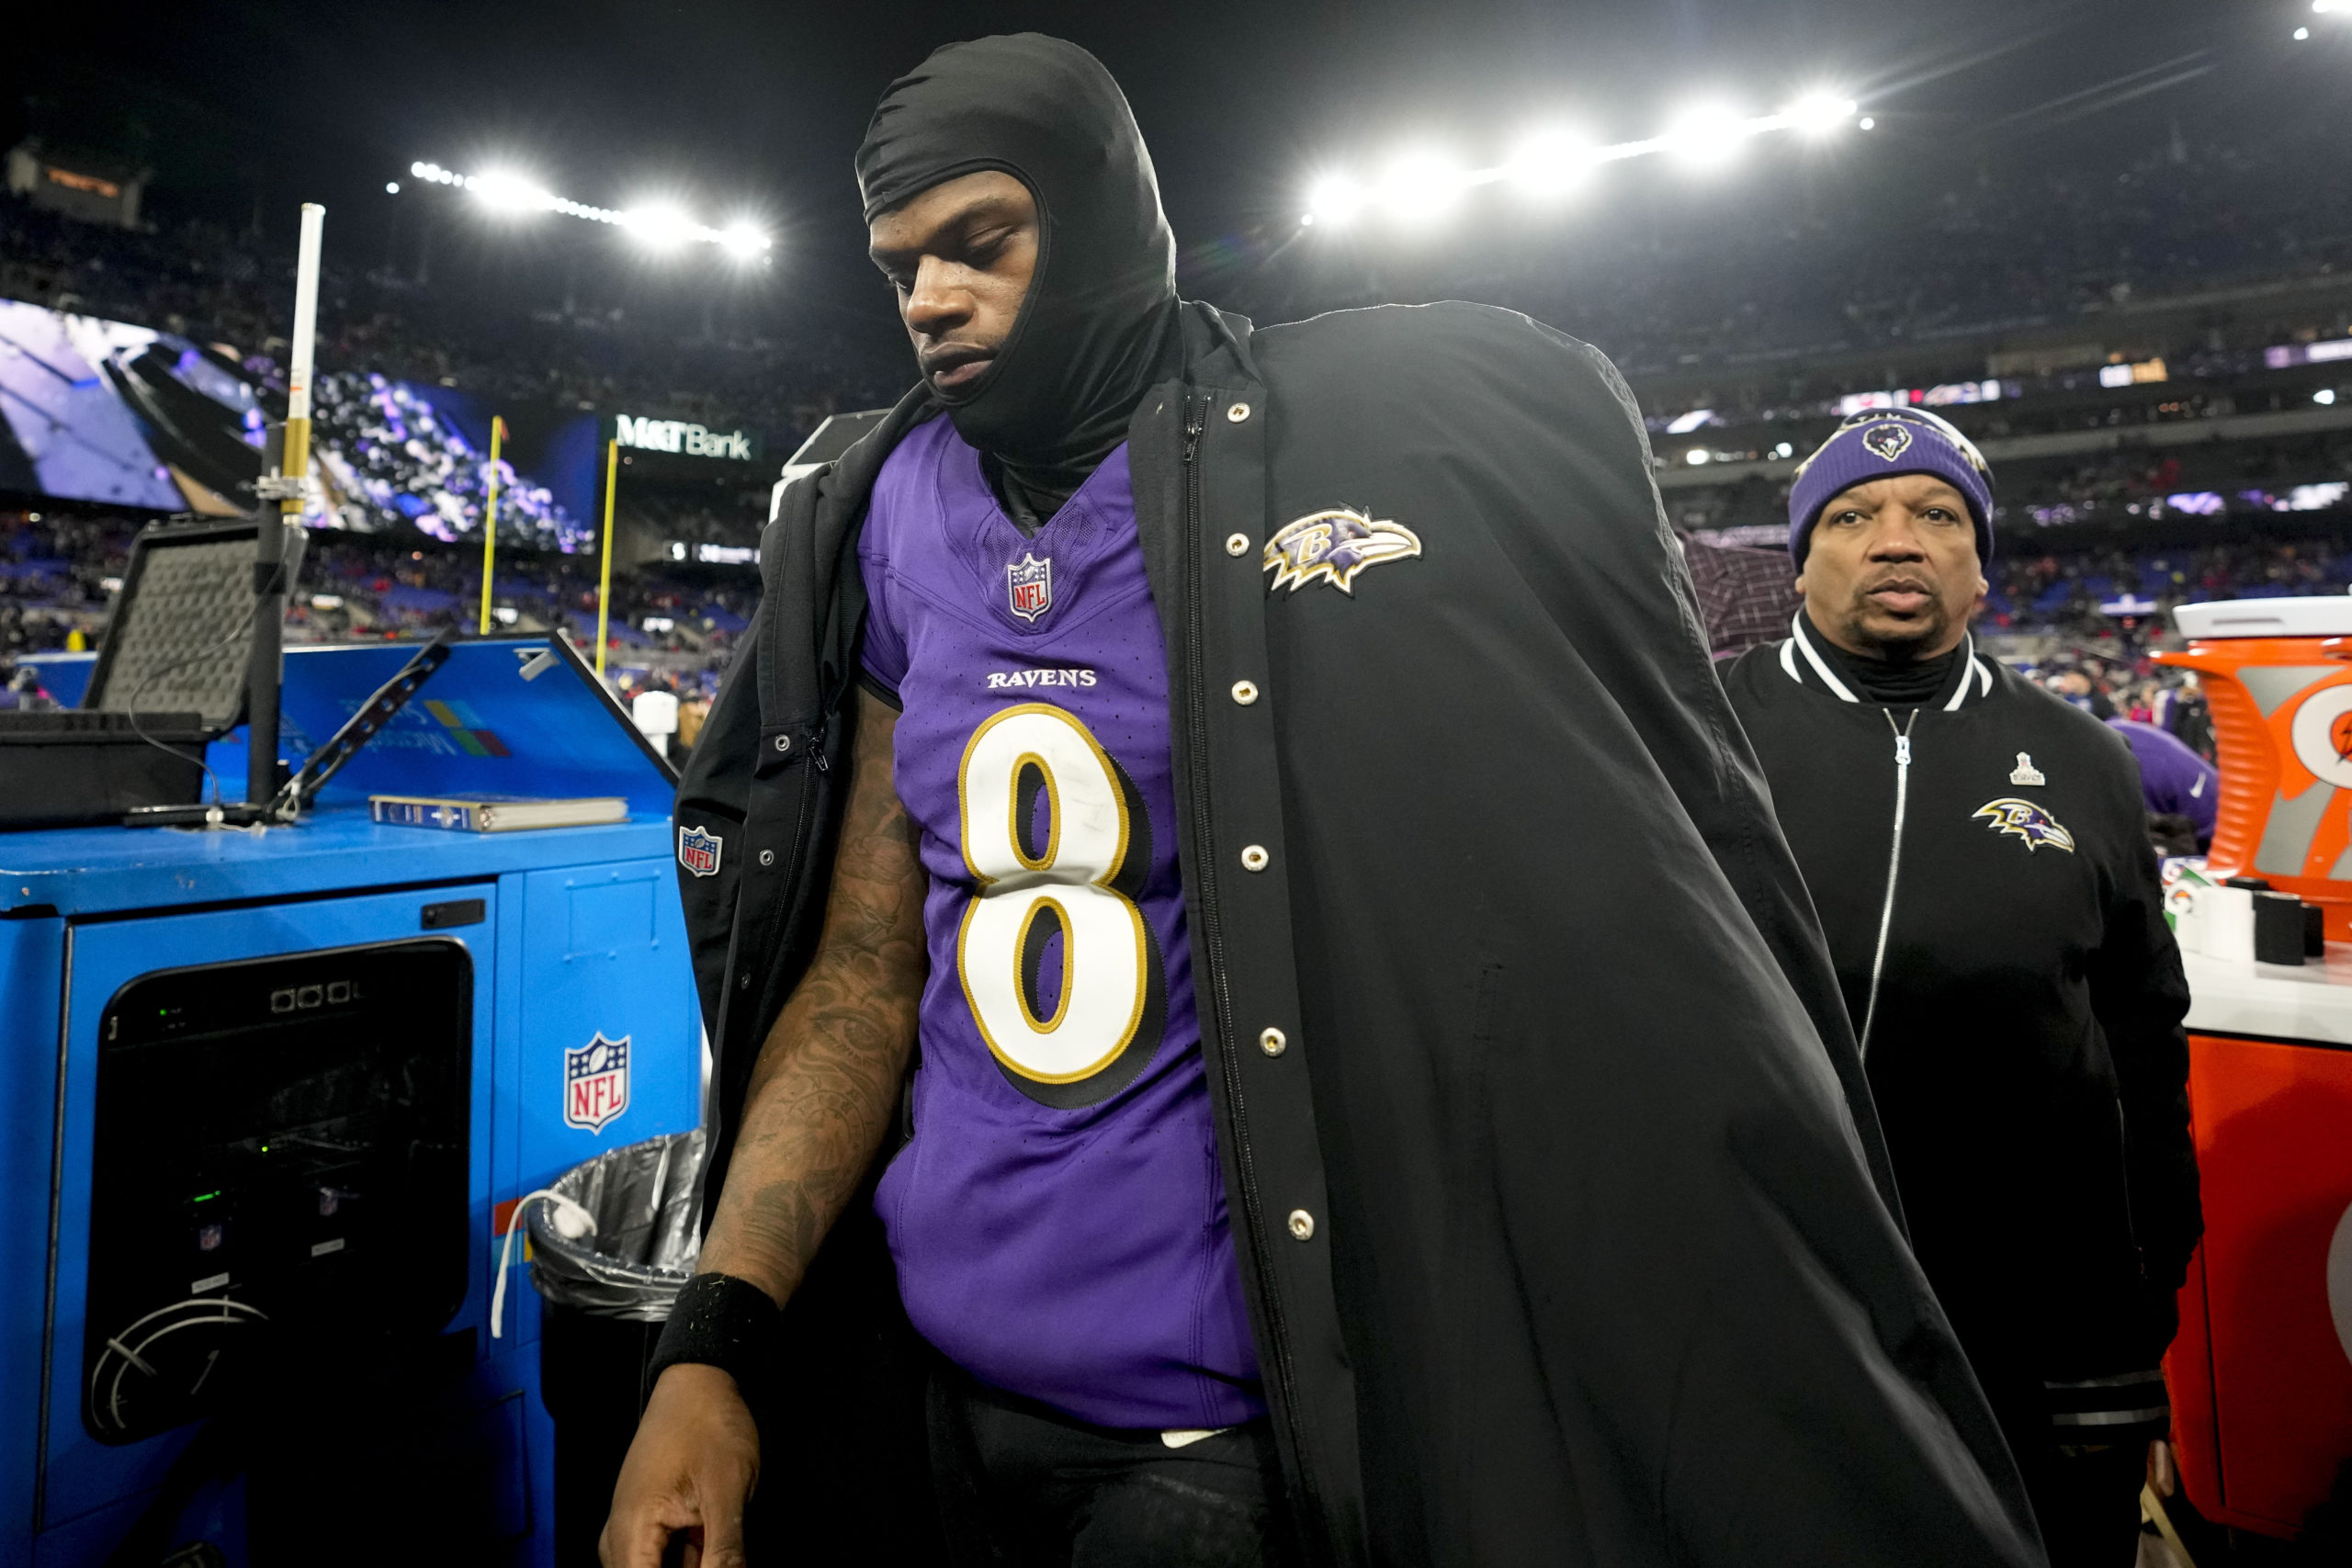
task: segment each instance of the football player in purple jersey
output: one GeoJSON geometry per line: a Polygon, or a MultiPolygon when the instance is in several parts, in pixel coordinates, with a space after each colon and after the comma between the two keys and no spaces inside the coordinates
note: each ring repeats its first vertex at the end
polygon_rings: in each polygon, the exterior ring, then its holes
{"type": "Polygon", "coordinates": [[[1521,317],[1467,305],[1356,312],[1271,330],[1180,299],[1151,164],[1118,87],[1084,51],[1028,34],[943,48],[885,95],[856,162],[871,242],[923,372],[905,400],[839,463],[788,488],[762,547],[765,598],[679,789],[681,881],[714,1056],[706,1243],[652,1359],[650,1398],[602,1542],[608,1568],[764,1561],[1182,1565],[1283,1563],[2034,1564],[2039,1555],[2014,1469],[1905,1242],[1834,972],[1706,650],[1631,400],[1600,355],[1521,317]]]}

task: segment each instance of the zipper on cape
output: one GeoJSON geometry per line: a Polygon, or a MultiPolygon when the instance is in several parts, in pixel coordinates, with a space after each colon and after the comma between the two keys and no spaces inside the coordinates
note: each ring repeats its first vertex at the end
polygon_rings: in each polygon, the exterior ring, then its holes
{"type": "MultiPolygon", "coordinates": [[[[1205,777],[1209,729],[1203,605],[1201,476],[1196,456],[1210,399],[1187,393],[1183,456],[1185,491],[1182,532],[1185,590],[1184,642],[1187,733],[1193,763],[1190,807],[1196,862],[1201,878],[1200,925],[1195,942],[1196,979],[1204,981],[1223,1040],[1236,1040],[1216,896],[1212,813],[1205,777]]],[[[1230,1195],[1250,1232],[1251,1255],[1271,1341],[1265,1348],[1270,1364],[1261,1370],[1283,1391],[1280,1406],[1290,1425],[1295,1447],[1305,1450],[1305,1435],[1298,1427],[1295,1381],[1278,1281],[1274,1274],[1234,1051],[1227,1049],[1216,1055],[1242,1191],[1230,1195]]]]}
{"type": "Polygon", "coordinates": [[[1895,730],[1892,711],[1883,710],[1891,729],[1895,731],[1896,788],[1886,884],[1864,1018],[1858,1046],[1858,1054],[1866,1057],[1869,1049],[1897,889],[1907,802],[1907,784],[1912,762],[1911,732],[1920,711],[1915,708],[1901,730],[1895,730]]]}

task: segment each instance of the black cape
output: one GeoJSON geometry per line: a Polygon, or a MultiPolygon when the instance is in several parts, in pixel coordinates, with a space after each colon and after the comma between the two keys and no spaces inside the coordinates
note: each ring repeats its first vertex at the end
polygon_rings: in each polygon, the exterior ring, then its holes
{"type": "MultiPolygon", "coordinates": [[[[1138,523],[1168,646],[1188,919],[1229,1203],[1293,1512],[1311,1562],[1493,1564],[2029,1564],[2041,1560],[2014,1464],[1904,1237],[1852,1036],[1813,911],[1710,661],[1634,401],[1599,352],[1510,312],[1463,304],[1344,313],[1256,333],[1240,319],[1187,307],[1183,376],[1147,393],[1129,427],[1138,523]],[[1419,547],[1333,581],[1272,587],[1263,550],[1283,525],[1334,507],[1409,528],[1419,547]],[[1245,677],[1264,694],[1245,707],[1227,694],[1245,677]]],[[[724,840],[717,875],[681,877],[713,1047],[715,1191],[753,1055],[813,950],[842,800],[863,604],[854,547],[876,470],[928,404],[918,393],[840,463],[789,488],[762,547],[766,597],[681,784],[677,820],[724,840]]],[[[794,1429],[828,1431],[889,1404],[858,1368],[898,1366],[870,1215],[846,1223],[788,1314],[794,1429]]],[[[803,1522],[862,1506],[837,1478],[875,1472],[842,1442],[783,1478],[803,1522]]]]}

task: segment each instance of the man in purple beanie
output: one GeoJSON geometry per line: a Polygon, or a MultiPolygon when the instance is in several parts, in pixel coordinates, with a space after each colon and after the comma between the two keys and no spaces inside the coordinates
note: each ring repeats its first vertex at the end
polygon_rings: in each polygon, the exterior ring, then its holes
{"type": "Polygon", "coordinates": [[[2202,1224],[2185,1096],[2187,982],[2166,922],[2132,754],[2108,727],[1974,650],[1968,622],[1983,600],[1993,542],[1990,469],[1966,436],[1937,416],[1910,409],[1850,419],[1799,468],[1790,501],[1790,548],[1804,602],[1785,639],[1751,649],[1725,671],[1725,688],[1767,773],[1780,820],[1822,919],[1890,1147],[1915,1246],[2023,1470],[2054,1568],[2127,1568],[2136,1556],[2141,1477],[2170,1419],[2159,1361],[2177,1325],[2173,1301],[2202,1224]]]}

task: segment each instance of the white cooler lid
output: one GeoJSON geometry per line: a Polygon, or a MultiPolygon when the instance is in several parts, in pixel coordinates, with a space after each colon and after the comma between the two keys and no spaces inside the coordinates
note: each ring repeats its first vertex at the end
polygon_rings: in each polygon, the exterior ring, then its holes
{"type": "Polygon", "coordinates": [[[2261,598],[2181,604],[2172,614],[2181,635],[2195,639],[2242,637],[2330,637],[2352,635],[2352,595],[2261,598]]]}

